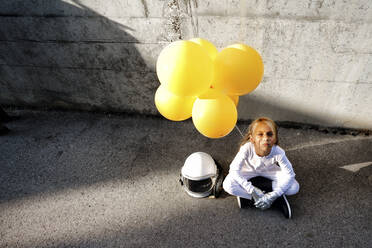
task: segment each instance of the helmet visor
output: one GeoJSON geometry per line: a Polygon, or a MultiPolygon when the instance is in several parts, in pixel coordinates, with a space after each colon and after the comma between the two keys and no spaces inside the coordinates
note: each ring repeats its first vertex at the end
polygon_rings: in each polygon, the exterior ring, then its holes
{"type": "Polygon", "coordinates": [[[213,183],[211,178],[209,178],[201,180],[193,180],[185,178],[184,179],[184,183],[187,188],[191,191],[197,193],[203,193],[208,191],[212,189],[213,183]]]}

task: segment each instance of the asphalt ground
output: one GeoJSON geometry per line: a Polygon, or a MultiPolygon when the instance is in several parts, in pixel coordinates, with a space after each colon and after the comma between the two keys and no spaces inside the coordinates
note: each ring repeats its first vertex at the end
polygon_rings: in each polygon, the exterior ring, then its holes
{"type": "MultiPolygon", "coordinates": [[[[237,152],[240,135],[236,129],[222,139],[209,139],[198,133],[190,120],[182,122],[172,122],[160,117],[133,115],[118,115],[95,113],[24,110],[7,110],[16,119],[6,124],[11,131],[8,135],[0,136],[0,247],[372,247],[372,137],[364,134],[355,135],[341,134],[336,131],[325,133],[310,128],[279,128],[280,143],[292,163],[301,188],[299,194],[289,197],[294,217],[286,220],[278,210],[239,209],[235,197],[223,193],[218,199],[210,198],[197,199],[189,196],[184,192],[178,181],[180,170],[187,156],[196,151],[208,152],[227,171],[229,164],[237,152]]],[[[242,122],[237,125],[244,131],[248,123],[242,122]]]]}

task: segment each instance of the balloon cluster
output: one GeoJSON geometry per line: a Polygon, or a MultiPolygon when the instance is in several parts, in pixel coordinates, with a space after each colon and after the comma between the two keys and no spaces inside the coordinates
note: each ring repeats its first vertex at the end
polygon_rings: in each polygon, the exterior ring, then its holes
{"type": "Polygon", "coordinates": [[[191,117],[196,129],[205,136],[211,138],[220,138],[230,133],[237,122],[237,106],[240,96],[247,94],[255,89],[263,78],[263,65],[262,58],[256,50],[244,44],[236,44],[229,46],[218,52],[217,48],[210,42],[199,38],[188,40],[173,41],[162,50],[157,60],[156,70],[160,85],[155,94],[155,104],[159,112],[166,118],[173,121],[182,121],[191,117]]]}

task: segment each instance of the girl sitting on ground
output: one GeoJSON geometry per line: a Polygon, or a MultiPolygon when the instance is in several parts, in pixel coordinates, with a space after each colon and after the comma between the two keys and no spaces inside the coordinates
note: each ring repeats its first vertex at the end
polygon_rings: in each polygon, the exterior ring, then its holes
{"type": "Polygon", "coordinates": [[[269,208],[273,204],[281,208],[286,218],[291,218],[291,209],[288,201],[285,196],[296,194],[299,190],[299,184],[295,179],[295,174],[291,164],[287,158],[283,149],[278,146],[279,141],[277,127],[273,120],[265,117],[261,117],[253,121],[250,125],[246,134],[241,143],[240,149],[236,156],[230,165],[229,173],[223,183],[224,190],[230,194],[237,196],[239,207],[242,208],[253,205],[258,208],[263,210],[269,208]],[[269,187],[265,186],[265,180],[270,182],[269,187]]]}

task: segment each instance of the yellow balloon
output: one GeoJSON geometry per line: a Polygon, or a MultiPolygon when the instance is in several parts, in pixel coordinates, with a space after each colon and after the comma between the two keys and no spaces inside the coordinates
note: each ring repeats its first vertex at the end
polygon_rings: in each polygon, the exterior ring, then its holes
{"type": "MultiPolygon", "coordinates": [[[[211,87],[200,96],[198,97],[206,98],[210,98],[210,99],[219,97],[222,94],[224,94],[223,91],[215,89],[212,87],[211,87]]],[[[228,95],[228,96],[234,103],[236,107],[238,106],[239,98],[239,96],[235,95],[228,95]]]]}
{"type": "Polygon", "coordinates": [[[233,129],[237,121],[237,111],[235,105],[231,99],[227,96],[221,93],[216,90],[215,89],[213,93],[209,92],[205,94],[200,96],[195,100],[192,111],[192,119],[195,126],[198,131],[205,136],[211,138],[220,138],[225,136],[230,133],[233,129]]]}
{"type": "Polygon", "coordinates": [[[235,95],[228,95],[230,98],[234,103],[236,107],[238,106],[239,98],[239,96],[235,95]]]}
{"type": "Polygon", "coordinates": [[[178,96],[168,91],[164,85],[160,85],[155,94],[155,104],[159,112],[166,118],[173,121],[182,121],[187,119],[192,116],[192,110],[193,104],[196,99],[196,96],[186,97],[178,96]]]}
{"type": "Polygon", "coordinates": [[[171,43],[162,50],[157,60],[156,69],[159,80],[162,84],[166,85],[167,89],[173,93],[180,96],[196,96],[207,90],[211,83],[213,75],[213,64],[211,59],[205,50],[199,45],[190,41],[177,41],[171,43]]]}
{"type": "Polygon", "coordinates": [[[253,48],[247,45],[239,43],[231,45],[227,46],[230,48],[235,48],[248,52],[252,49],[253,49],[253,48]]]}
{"type": "Polygon", "coordinates": [[[243,44],[234,44],[222,50],[217,56],[214,62],[214,67],[215,71],[212,85],[214,88],[224,90],[229,95],[242,95],[247,94],[252,91],[258,86],[262,79],[264,70],[263,62],[261,56],[255,49],[243,44]]]}
{"type": "Polygon", "coordinates": [[[218,51],[216,47],[209,41],[204,39],[198,38],[194,38],[189,40],[198,44],[204,49],[205,49],[212,60],[213,61],[217,55],[218,51]]]}

